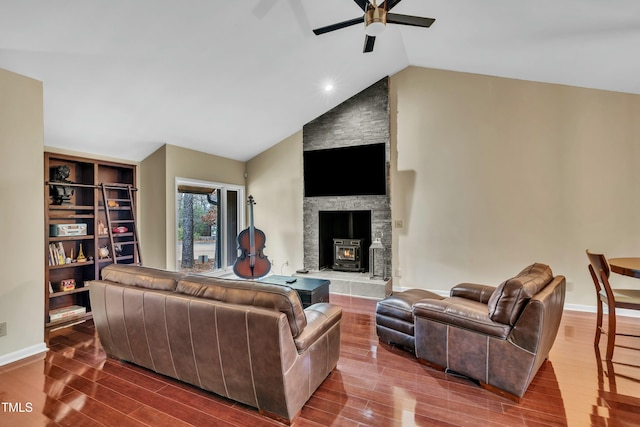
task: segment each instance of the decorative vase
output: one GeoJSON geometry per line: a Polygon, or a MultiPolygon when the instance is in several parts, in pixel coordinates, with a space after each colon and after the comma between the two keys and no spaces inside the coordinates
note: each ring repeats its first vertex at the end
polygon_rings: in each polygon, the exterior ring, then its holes
{"type": "Polygon", "coordinates": [[[98,250],[98,254],[100,258],[108,258],[109,256],[109,250],[107,246],[103,246],[105,247],[100,247],[98,250]]]}

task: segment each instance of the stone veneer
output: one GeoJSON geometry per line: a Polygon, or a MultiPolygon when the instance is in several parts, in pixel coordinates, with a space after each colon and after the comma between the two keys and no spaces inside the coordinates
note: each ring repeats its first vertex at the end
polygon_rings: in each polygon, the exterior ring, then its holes
{"type": "MultiPolygon", "coordinates": [[[[388,76],[379,81],[303,127],[303,151],[344,147],[380,143],[386,143],[387,195],[379,195],[320,197],[304,197],[303,203],[304,245],[304,268],[314,271],[319,269],[319,211],[371,210],[371,242],[378,232],[382,232],[382,242],[385,249],[384,261],[387,277],[391,277],[391,214],[389,173],[390,127],[388,83],[388,76]]],[[[328,164],[327,173],[332,173],[331,168],[328,164]]],[[[363,255],[368,256],[368,247],[363,255]]],[[[381,265],[380,260],[376,259],[376,264],[381,265]]]]}

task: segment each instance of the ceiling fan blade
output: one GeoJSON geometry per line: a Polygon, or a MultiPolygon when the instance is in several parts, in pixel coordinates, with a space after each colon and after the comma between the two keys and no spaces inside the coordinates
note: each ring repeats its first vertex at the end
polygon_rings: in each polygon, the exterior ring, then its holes
{"type": "Polygon", "coordinates": [[[406,25],[421,27],[430,27],[436,20],[432,18],[428,18],[413,16],[396,14],[392,13],[387,13],[386,17],[387,19],[387,23],[401,24],[406,25]]]}
{"type": "Polygon", "coordinates": [[[279,0],[260,0],[254,7],[252,11],[253,15],[259,19],[263,19],[275,4],[279,0]]]}
{"type": "Polygon", "coordinates": [[[362,10],[366,12],[369,5],[370,4],[368,0],[354,0],[354,1],[362,10]]]}
{"type": "Polygon", "coordinates": [[[398,4],[401,0],[386,0],[379,6],[382,8],[387,10],[388,11],[390,10],[398,4]]]}
{"type": "Polygon", "coordinates": [[[305,10],[300,1],[296,0],[289,0],[290,6],[293,12],[296,17],[296,20],[300,28],[302,34],[309,35],[309,30],[311,29],[311,25],[307,17],[305,10]]]}
{"type": "MultiPolygon", "coordinates": [[[[290,6],[295,16],[301,31],[306,37],[312,28],[307,18],[304,8],[299,0],[288,0],[290,6]]],[[[257,18],[261,20],[267,15],[269,14],[272,9],[280,0],[259,0],[252,10],[252,14],[257,18]]]]}
{"type": "Polygon", "coordinates": [[[363,51],[363,53],[365,53],[373,51],[375,40],[375,36],[372,36],[366,35],[365,40],[363,51]]]}
{"type": "Polygon", "coordinates": [[[329,32],[348,27],[353,25],[360,24],[364,22],[364,17],[359,17],[350,20],[341,22],[327,26],[315,29],[313,31],[316,35],[320,35],[329,32]]]}

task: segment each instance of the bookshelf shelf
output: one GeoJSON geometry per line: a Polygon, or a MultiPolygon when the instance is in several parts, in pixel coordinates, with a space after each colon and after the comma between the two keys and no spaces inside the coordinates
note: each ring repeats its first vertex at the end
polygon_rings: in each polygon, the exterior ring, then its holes
{"type": "Polygon", "coordinates": [[[62,242],[66,241],[85,240],[92,240],[96,237],[93,235],[85,235],[81,236],[65,236],[49,237],[49,242],[62,242]]]}
{"type": "Polygon", "coordinates": [[[64,269],[77,268],[81,268],[89,265],[93,265],[96,263],[93,261],[86,261],[84,262],[77,262],[69,264],[58,265],[54,265],[48,266],[49,269],[54,270],[64,269]]]}
{"type": "Polygon", "coordinates": [[[50,298],[54,298],[73,294],[77,293],[88,292],[89,288],[87,287],[80,287],[72,290],[66,291],[60,291],[54,292],[49,295],[50,298]]]}

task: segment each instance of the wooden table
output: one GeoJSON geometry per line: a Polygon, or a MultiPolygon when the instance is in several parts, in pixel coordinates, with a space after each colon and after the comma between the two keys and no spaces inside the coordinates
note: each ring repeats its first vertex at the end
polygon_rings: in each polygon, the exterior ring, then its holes
{"type": "Polygon", "coordinates": [[[329,287],[330,281],[326,279],[310,278],[296,277],[276,275],[271,275],[258,280],[258,282],[283,286],[287,286],[297,291],[299,295],[304,308],[319,302],[329,302],[329,287]]]}
{"type": "Polygon", "coordinates": [[[636,278],[640,278],[640,257],[630,257],[628,258],[614,258],[608,259],[608,262],[612,271],[619,274],[636,278]]]}

